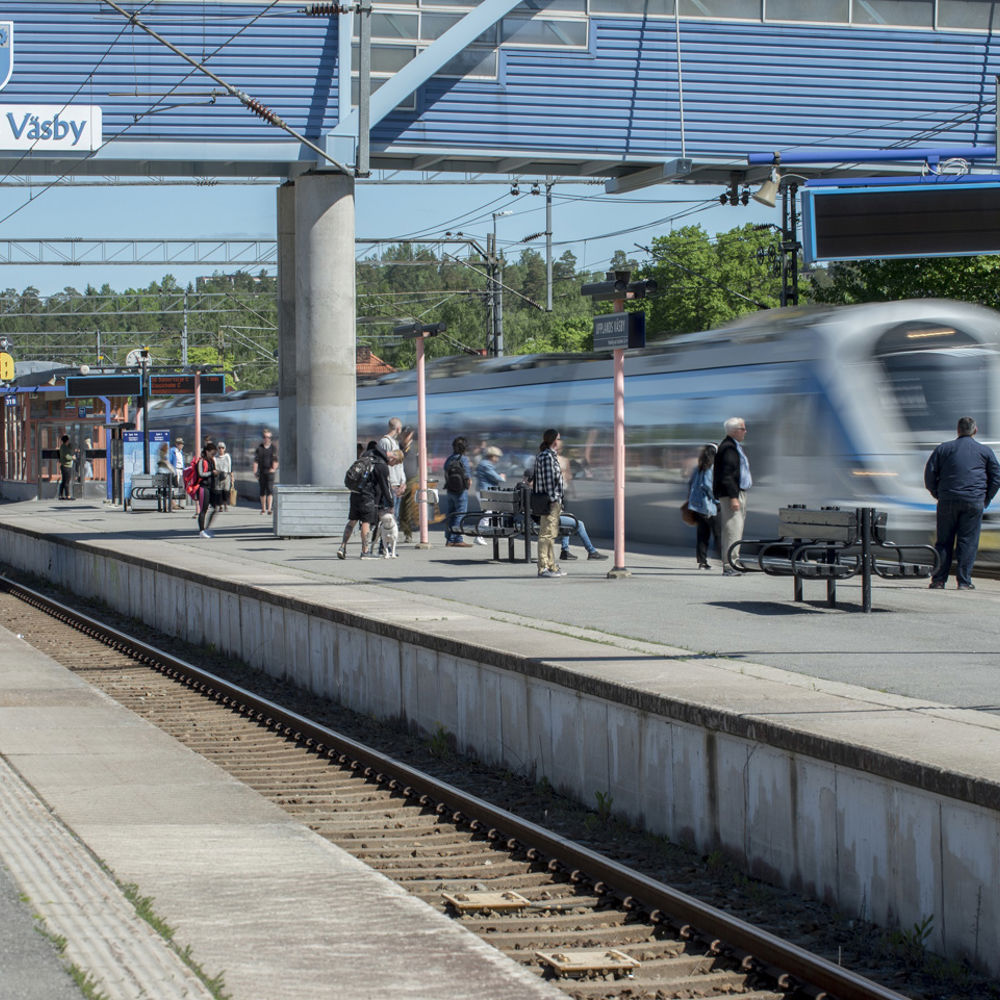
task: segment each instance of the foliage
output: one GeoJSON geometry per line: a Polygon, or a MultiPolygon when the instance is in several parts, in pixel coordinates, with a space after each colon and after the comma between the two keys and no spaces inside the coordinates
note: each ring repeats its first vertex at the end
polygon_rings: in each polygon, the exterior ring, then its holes
{"type": "Polygon", "coordinates": [[[651,249],[656,262],[643,270],[642,277],[653,277],[658,282],[658,294],[651,300],[647,325],[648,334],[672,335],[714,328],[749,312],[780,305],[780,261],[776,233],[768,227],[760,228],[748,224],[718,235],[715,240],[699,225],[681,227],[668,235],[654,238],[651,249]]]}
{"type": "Polygon", "coordinates": [[[813,295],[816,301],[831,304],[847,304],[915,298],[946,298],[982,304],[995,309],[1000,307],[1000,287],[997,282],[1000,271],[1000,257],[982,256],[871,260],[835,263],[817,274],[813,295]]]}

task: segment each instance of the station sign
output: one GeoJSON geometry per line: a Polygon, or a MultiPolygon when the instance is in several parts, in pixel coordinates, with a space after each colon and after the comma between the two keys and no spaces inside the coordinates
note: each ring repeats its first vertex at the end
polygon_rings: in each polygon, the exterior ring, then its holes
{"type": "Polygon", "coordinates": [[[640,311],[620,312],[593,316],[593,347],[595,351],[645,347],[645,313],[640,311]]]}
{"type": "MultiPolygon", "coordinates": [[[[195,394],[195,376],[191,374],[163,375],[152,374],[149,377],[149,390],[150,396],[166,396],[195,394]]],[[[225,374],[201,374],[199,378],[199,388],[201,393],[210,394],[225,394],[225,374]]]]}
{"type": "Polygon", "coordinates": [[[116,375],[74,376],[65,378],[65,394],[67,398],[89,398],[101,396],[125,396],[140,395],[142,391],[142,380],[140,375],[116,375]]]}
{"type": "Polygon", "coordinates": [[[15,105],[0,105],[0,150],[79,152],[94,152],[103,146],[102,107],[90,105],[57,104],[53,105],[21,104],[15,105]]]}

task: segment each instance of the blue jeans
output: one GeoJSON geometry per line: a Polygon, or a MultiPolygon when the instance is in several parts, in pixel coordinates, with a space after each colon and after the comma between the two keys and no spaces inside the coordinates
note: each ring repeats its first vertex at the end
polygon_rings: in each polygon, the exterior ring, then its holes
{"type": "Polygon", "coordinates": [[[442,490],[439,494],[439,509],[445,517],[445,538],[447,542],[459,542],[463,540],[462,534],[457,530],[460,519],[468,510],[468,492],[464,491],[459,494],[453,494],[442,490]]]}
{"type": "MultiPolygon", "coordinates": [[[[589,554],[590,553],[596,551],[596,547],[592,544],[583,521],[579,520],[577,523],[577,536],[589,554]]],[[[560,518],[560,526],[563,528],[571,528],[573,524],[573,519],[563,514],[560,518]]],[[[563,551],[568,551],[570,544],[569,535],[563,535],[561,544],[563,551]]]]}
{"type": "Polygon", "coordinates": [[[968,502],[939,500],[937,506],[937,540],[935,546],[941,556],[941,565],[933,580],[938,583],[945,583],[948,578],[954,552],[956,564],[956,576],[958,584],[971,584],[971,574],[978,547],[983,510],[982,506],[968,502]]]}

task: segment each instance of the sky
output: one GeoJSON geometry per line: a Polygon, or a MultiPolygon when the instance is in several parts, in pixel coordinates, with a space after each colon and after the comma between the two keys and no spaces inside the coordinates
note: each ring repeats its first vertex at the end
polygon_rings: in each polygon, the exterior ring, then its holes
{"type": "MultiPolygon", "coordinates": [[[[36,240],[44,238],[139,239],[275,238],[275,184],[100,186],[51,186],[42,181],[31,187],[5,187],[0,195],[0,240],[36,240]]],[[[719,206],[723,185],[660,185],[626,195],[606,196],[602,184],[566,181],[553,188],[553,258],[572,250],[580,269],[603,270],[617,248],[641,261],[646,256],[637,247],[676,227],[697,223],[713,234],[747,223],[780,223],[780,211],[750,202],[749,206],[719,206]]],[[[397,184],[360,181],[356,196],[356,229],[358,237],[388,239],[410,236],[437,236],[459,231],[483,241],[494,225],[493,213],[510,212],[495,219],[498,244],[508,257],[516,257],[525,245],[544,253],[544,239],[523,243],[525,237],[545,230],[545,195],[530,195],[533,178],[523,179],[518,196],[512,196],[510,183],[397,184]]],[[[228,269],[224,266],[106,265],[45,265],[33,264],[0,265],[0,288],[36,288],[44,295],[108,283],[114,290],[143,287],[169,273],[184,285],[198,276],[228,269]]]]}

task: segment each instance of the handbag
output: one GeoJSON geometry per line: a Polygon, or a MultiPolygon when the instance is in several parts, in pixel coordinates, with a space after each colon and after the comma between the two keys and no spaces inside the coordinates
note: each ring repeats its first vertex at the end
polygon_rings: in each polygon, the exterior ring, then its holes
{"type": "Polygon", "coordinates": [[[549,515],[551,508],[551,501],[547,493],[532,491],[530,495],[530,506],[531,514],[537,516],[549,515]]]}
{"type": "Polygon", "coordinates": [[[685,523],[691,526],[696,526],[698,522],[693,512],[690,510],[688,501],[685,501],[681,506],[680,511],[682,519],[685,523]]]}

